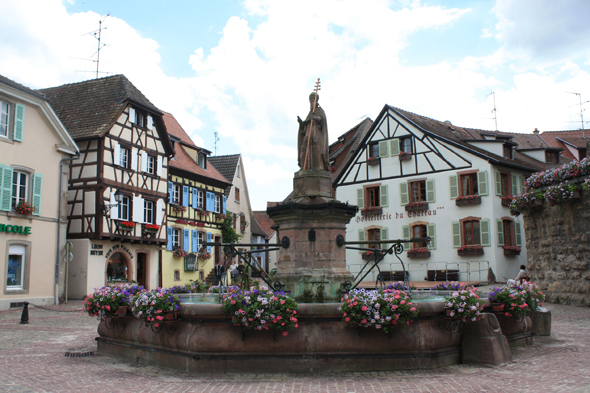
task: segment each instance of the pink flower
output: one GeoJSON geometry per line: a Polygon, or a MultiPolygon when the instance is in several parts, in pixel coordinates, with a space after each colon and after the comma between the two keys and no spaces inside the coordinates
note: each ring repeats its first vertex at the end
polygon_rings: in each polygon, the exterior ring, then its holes
{"type": "Polygon", "coordinates": [[[295,324],[294,327],[297,328],[298,328],[298,324],[295,324]]]}
{"type": "Polygon", "coordinates": [[[158,328],[160,326],[157,322],[156,324],[155,322],[154,327],[158,328]]]}
{"type": "Polygon", "coordinates": [[[346,317],[345,320],[345,322],[350,322],[350,318],[348,317],[346,317]]]}
{"type": "Polygon", "coordinates": [[[282,333],[283,336],[287,336],[288,334],[289,333],[285,331],[283,332],[282,333]]]}
{"type": "Polygon", "coordinates": [[[285,304],[285,302],[286,301],[282,300],[281,299],[280,304],[285,304]]]}
{"type": "Polygon", "coordinates": [[[365,307],[364,305],[362,308],[362,311],[366,311],[367,309],[366,305],[365,307]]]}
{"type": "Polygon", "coordinates": [[[156,319],[161,321],[162,320],[165,318],[162,316],[157,316],[156,319]]]}
{"type": "Polygon", "coordinates": [[[410,310],[411,311],[416,311],[416,308],[415,307],[411,307],[410,310]]]}

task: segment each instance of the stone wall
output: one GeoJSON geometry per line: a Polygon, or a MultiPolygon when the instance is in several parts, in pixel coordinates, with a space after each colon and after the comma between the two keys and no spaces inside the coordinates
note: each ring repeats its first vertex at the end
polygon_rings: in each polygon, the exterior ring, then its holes
{"type": "Polygon", "coordinates": [[[524,220],[528,261],[527,267],[534,282],[543,290],[547,297],[547,302],[590,307],[590,189],[581,191],[581,197],[570,201],[559,206],[550,206],[545,199],[543,205],[532,209],[524,215],[524,220]]]}

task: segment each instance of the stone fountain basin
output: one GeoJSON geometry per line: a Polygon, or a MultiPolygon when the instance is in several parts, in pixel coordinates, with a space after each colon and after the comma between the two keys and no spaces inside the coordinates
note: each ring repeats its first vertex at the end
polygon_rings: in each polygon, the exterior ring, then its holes
{"type": "MultiPolygon", "coordinates": [[[[162,366],[188,372],[213,373],[305,373],[355,371],[379,371],[409,369],[428,369],[461,363],[463,330],[456,331],[457,324],[453,325],[453,321],[444,319],[444,302],[415,303],[420,313],[419,319],[405,327],[397,327],[392,334],[386,334],[381,330],[360,327],[342,322],[338,303],[300,304],[298,312],[299,327],[285,336],[268,331],[242,330],[240,326],[234,326],[226,319],[219,304],[184,304],[179,308],[180,320],[170,324],[157,333],[141,321],[131,316],[117,320],[114,327],[108,328],[103,321],[98,326],[98,353],[113,355],[135,362],[162,366]]],[[[532,326],[526,322],[511,325],[512,333],[522,336],[530,333],[532,326]]]]}

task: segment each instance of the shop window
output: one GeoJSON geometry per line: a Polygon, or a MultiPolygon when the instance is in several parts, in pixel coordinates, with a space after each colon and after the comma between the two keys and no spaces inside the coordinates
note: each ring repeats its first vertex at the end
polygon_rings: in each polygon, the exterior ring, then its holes
{"type": "Polygon", "coordinates": [[[26,253],[26,247],[22,245],[11,245],[9,248],[7,278],[6,288],[9,290],[20,290],[24,288],[25,267],[26,253]]]}
{"type": "Polygon", "coordinates": [[[107,282],[111,283],[122,282],[127,282],[129,273],[128,269],[128,265],[126,260],[121,253],[114,253],[110,258],[108,263],[107,270],[107,282]]]}

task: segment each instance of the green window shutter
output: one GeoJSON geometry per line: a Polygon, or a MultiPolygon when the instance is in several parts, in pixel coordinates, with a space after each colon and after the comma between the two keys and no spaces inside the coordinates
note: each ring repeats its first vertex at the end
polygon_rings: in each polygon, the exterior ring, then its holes
{"type": "Polygon", "coordinates": [[[430,180],[426,180],[426,194],[427,202],[432,203],[436,202],[435,201],[435,180],[433,179],[428,179],[430,180]]]}
{"type": "Polygon", "coordinates": [[[409,203],[408,186],[407,182],[401,182],[400,185],[400,197],[401,205],[404,206],[408,204],[409,203]]]}
{"type": "Polygon", "coordinates": [[[364,190],[363,188],[359,188],[358,190],[357,188],[357,204],[360,209],[364,208],[364,190]]]}
{"type": "MultiPolygon", "coordinates": [[[[363,241],[365,241],[365,230],[363,229],[359,229],[358,232],[358,240],[362,242],[363,241]]],[[[359,245],[359,248],[366,246],[367,245],[359,245]]],[[[360,250],[359,251],[359,253],[362,253],[364,251],[360,250]]]]}
{"type": "Polygon", "coordinates": [[[497,196],[501,196],[502,194],[501,179],[501,175],[499,171],[494,171],[495,179],[495,192],[497,196]]]}
{"type": "Polygon", "coordinates": [[[519,176],[520,186],[520,192],[521,194],[525,192],[525,177],[523,176],[519,176]]]}
{"type": "Polygon", "coordinates": [[[480,221],[481,246],[489,246],[491,245],[490,232],[490,220],[488,219],[484,219],[480,221]]]}
{"type": "Polygon", "coordinates": [[[428,249],[432,249],[430,250],[436,249],[436,231],[435,224],[428,224],[427,227],[427,236],[431,238],[431,241],[429,245],[428,244],[428,249]]]}
{"type": "Polygon", "coordinates": [[[516,221],[514,222],[515,230],[515,238],[516,246],[521,247],[522,245],[522,238],[521,225],[520,221],[516,221]]]}
{"type": "Polygon", "coordinates": [[[488,194],[488,180],[487,171],[479,171],[478,174],[478,185],[479,195],[482,196],[487,196],[488,194]]]}
{"type": "Polygon", "coordinates": [[[392,139],[390,142],[390,148],[391,146],[390,153],[390,154],[392,157],[399,156],[400,152],[400,143],[399,139],[395,138],[397,139],[392,139]]]}
{"type": "MultiPolygon", "coordinates": [[[[389,238],[388,232],[388,228],[382,228],[381,231],[381,235],[380,239],[383,240],[388,240],[389,238]]],[[[389,244],[384,243],[380,245],[382,249],[387,249],[389,248],[389,244]]]]}
{"type": "Polygon", "coordinates": [[[15,113],[15,118],[13,138],[16,141],[22,142],[23,140],[24,129],[25,113],[25,106],[20,104],[16,104],[15,113]]]}
{"type": "Polygon", "coordinates": [[[496,219],[497,223],[497,227],[498,243],[499,246],[503,246],[504,244],[503,239],[504,241],[503,226],[503,221],[500,219],[496,219]]]}
{"type": "Polygon", "coordinates": [[[12,204],[12,189],[13,169],[8,166],[0,164],[0,210],[5,211],[11,211],[12,209],[11,202],[12,204]]]}
{"type": "Polygon", "coordinates": [[[388,141],[380,141],[379,144],[379,157],[387,157],[389,156],[388,141]]]}
{"type": "MultiPolygon", "coordinates": [[[[411,236],[410,229],[409,225],[403,225],[402,228],[403,240],[410,240],[411,236]]],[[[410,249],[411,246],[409,242],[404,242],[403,244],[403,248],[406,250],[410,249]]]]}
{"type": "Polygon", "coordinates": [[[511,174],[511,184],[512,188],[511,191],[511,195],[517,195],[519,194],[518,190],[518,186],[517,177],[516,175],[511,174]]]}
{"type": "Polygon", "coordinates": [[[461,246],[461,231],[460,222],[456,221],[452,222],[452,226],[453,248],[457,248],[461,246]]]}
{"type": "Polygon", "coordinates": [[[388,185],[381,185],[380,188],[380,206],[383,207],[388,207],[388,185]]]}
{"type": "Polygon", "coordinates": [[[39,174],[35,173],[33,179],[33,205],[36,209],[33,215],[34,215],[40,216],[41,204],[42,189],[43,175],[39,174]]]}
{"type": "Polygon", "coordinates": [[[459,196],[458,183],[458,179],[457,175],[452,175],[449,177],[450,193],[450,197],[451,199],[455,199],[459,196]]]}

